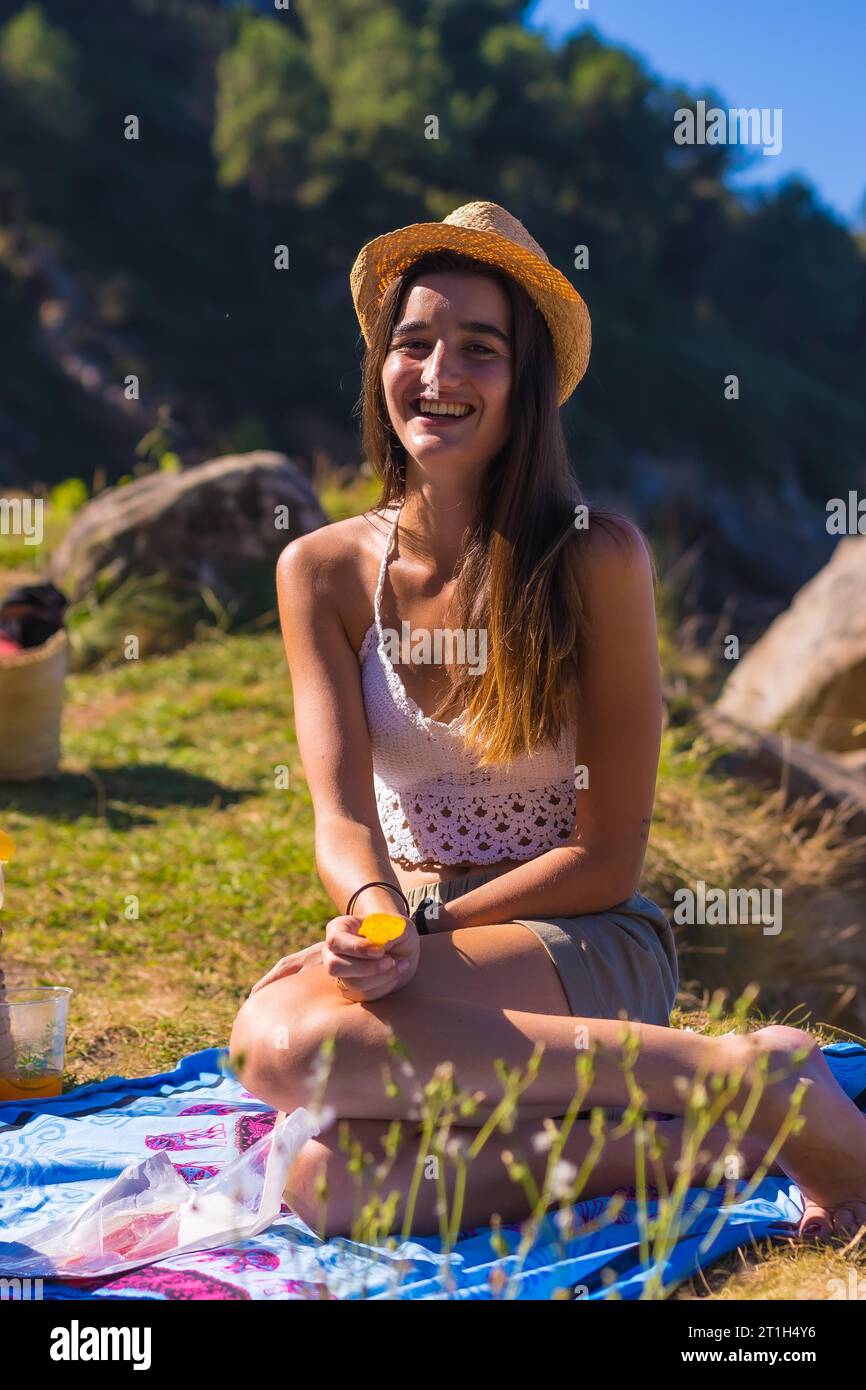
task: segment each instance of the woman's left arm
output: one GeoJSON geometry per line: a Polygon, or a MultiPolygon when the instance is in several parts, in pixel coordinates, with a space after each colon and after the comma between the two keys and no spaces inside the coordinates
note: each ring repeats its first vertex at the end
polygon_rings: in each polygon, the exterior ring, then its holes
{"type": "Polygon", "coordinates": [[[577,818],[571,839],[441,907],[438,919],[429,923],[433,932],[533,917],[572,916],[603,911],[629,898],[638,888],[652,815],[662,724],[662,704],[652,565],[644,540],[635,526],[623,521],[613,536],[596,524],[582,557],[583,590],[587,619],[587,641],[580,673],[576,766],[587,770],[577,781],[577,818]]]}

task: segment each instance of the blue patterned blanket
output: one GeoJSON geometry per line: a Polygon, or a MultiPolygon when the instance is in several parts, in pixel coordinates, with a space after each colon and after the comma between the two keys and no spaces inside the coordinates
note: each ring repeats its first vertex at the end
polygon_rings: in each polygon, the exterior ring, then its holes
{"type": "MultiPolygon", "coordinates": [[[[451,1255],[443,1255],[438,1237],[402,1242],[393,1252],[343,1239],[321,1240],[287,1207],[265,1232],[237,1244],[167,1259],[102,1279],[44,1281],[43,1296],[54,1299],[292,1299],[321,1298],[548,1299],[555,1296],[638,1299],[651,1271],[641,1263],[637,1203],[627,1200],[614,1222],[581,1235],[580,1226],[594,1222],[606,1203],[600,1197],[575,1206],[577,1235],[565,1241],[552,1216],[546,1218],[527,1257],[496,1253],[488,1229],[463,1229],[451,1255]]],[[[189,1184],[207,1179],[247,1149],[275,1123],[275,1112],[249,1095],[225,1068],[224,1050],[210,1049],[185,1057],[173,1071],[136,1079],[113,1078],[75,1089],[52,1101],[0,1104],[0,1276],[4,1276],[4,1261],[26,1249],[28,1232],[75,1211],[130,1164],[167,1149],[178,1171],[189,1184]]],[[[664,1265],[664,1283],[667,1290],[734,1248],[762,1237],[790,1237],[802,1213],[801,1195],[793,1182],[766,1178],[749,1199],[728,1206],[718,1230],[708,1236],[719,1217],[722,1195],[691,1188],[686,1211],[699,1209],[664,1265]]],[[[835,1043],[823,1049],[836,1077],[848,1094],[866,1109],[866,1049],[855,1043],[835,1043]]],[[[501,1232],[511,1252],[519,1247],[520,1227],[506,1225],[501,1232]]]]}

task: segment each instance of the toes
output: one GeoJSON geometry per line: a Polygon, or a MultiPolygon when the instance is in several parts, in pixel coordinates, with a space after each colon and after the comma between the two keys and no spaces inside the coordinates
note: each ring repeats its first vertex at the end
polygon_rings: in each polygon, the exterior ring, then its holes
{"type": "Polygon", "coordinates": [[[801,1239],[816,1241],[825,1241],[835,1237],[850,1239],[859,1235],[866,1227],[866,1204],[854,1200],[829,1210],[814,1201],[806,1201],[802,1218],[798,1230],[801,1239]]]}
{"type": "Polygon", "coordinates": [[[805,1202],[804,1213],[799,1226],[799,1234],[801,1238],[815,1241],[829,1239],[834,1233],[833,1216],[829,1210],[812,1201],[805,1202]]]}
{"type": "Polygon", "coordinates": [[[833,1221],[834,1229],[837,1234],[849,1237],[856,1237],[866,1223],[866,1209],[862,1203],[851,1203],[835,1208],[833,1212],[833,1221]]]}

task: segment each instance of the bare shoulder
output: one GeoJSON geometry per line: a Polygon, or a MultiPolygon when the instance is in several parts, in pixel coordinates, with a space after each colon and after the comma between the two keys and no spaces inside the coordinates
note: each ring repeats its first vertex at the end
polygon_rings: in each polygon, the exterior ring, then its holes
{"type": "Polygon", "coordinates": [[[649,545],[639,527],[624,515],[610,511],[591,511],[584,552],[588,566],[598,568],[637,565],[641,567],[652,564],[649,545]]]}
{"type": "Polygon", "coordinates": [[[585,619],[594,638],[605,643],[635,640],[636,634],[653,632],[656,620],[655,568],[649,546],[640,529],[627,518],[612,512],[590,513],[590,525],[581,537],[582,543],[575,548],[575,559],[585,619]]]}
{"type": "Polygon", "coordinates": [[[279,555],[276,568],[278,591],[284,596],[292,595],[297,599],[332,604],[342,620],[350,637],[355,639],[359,630],[362,634],[368,622],[378,563],[388,530],[389,515],[379,510],[329,524],[292,540],[279,555]]]}
{"type": "Polygon", "coordinates": [[[371,539],[384,525],[381,514],[374,513],[365,514],[332,523],[293,539],[282,551],[277,562],[277,574],[296,580],[330,574],[334,575],[353,567],[362,556],[371,539]]]}
{"type": "Polygon", "coordinates": [[[654,585],[654,565],[649,544],[638,526],[621,514],[607,511],[590,512],[590,525],[582,537],[578,561],[583,582],[590,588],[597,591],[641,588],[654,585]]]}

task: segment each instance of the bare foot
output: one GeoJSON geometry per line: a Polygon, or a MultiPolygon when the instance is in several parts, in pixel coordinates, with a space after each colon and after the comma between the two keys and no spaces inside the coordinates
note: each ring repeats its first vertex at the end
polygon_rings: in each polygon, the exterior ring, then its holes
{"type": "Polygon", "coordinates": [[[833,1214],[824,1207],[810,1200],[805,1200],[803,1216],[798,1229],[798,1233],[802,1238],[815,1241],[825,1241],[831,1238],[834,1233],[833,1214]]]}
{"type": "MultiPolygon", "coordinates": [[[[806,1123],[800,1132],[787,1138],[779,1157],[782,1168],[800,1187],[806,1208],[798,1229],[801,1236],[823,1237],[835,1234],[852,1237],[866,1225],[866,1119],[841,1089],[816,1041],[800,1030],[780,1025],[759,1030],[754,1036],[757,1051],[770,1053],[770,1074],[788,1077],[767,1088],[762,1103],[763,1126],[769,1118],[778,1130],[788,1111],[791,1094],[799,1078],[809,1083],[799,1111],[806,1123]],[[807,1046],[811,1049],[806,1059],[795,1065],[791,1055],[807,1046]]],[[[764,1132],[761,1136],[771,1140],[775,1135],[764,1132]]]]}

